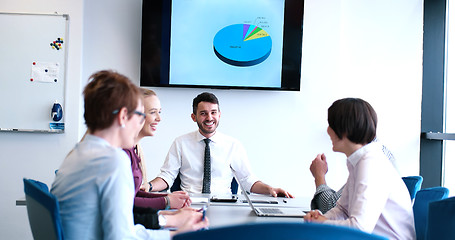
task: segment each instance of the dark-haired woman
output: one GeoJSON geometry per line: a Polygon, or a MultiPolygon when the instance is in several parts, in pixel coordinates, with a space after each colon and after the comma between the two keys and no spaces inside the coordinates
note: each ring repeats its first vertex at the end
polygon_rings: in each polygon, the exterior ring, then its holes
{"type": "MultiPolygon", "coordinates": [[[[318,211],[311,211],[304,217],[306,221],[348,226],[359,229],[366,232],[384,236],[390,239],[416,239],[412,206],[408,191],[404,183],[392,164],[382,152],[382,145],[373,141],[376,136],[377,118],[376,113],[369,103],[361,99],[355,98],[346,98],[335,101],[328,110],[328,126],[327,131],[332,143],[333,151],[346,154],[349,174],[345,188],[336,206],[323,215],[318,211]]],[[[316,158],[325,158],[324,154],[319,154],[316,158]]]]}

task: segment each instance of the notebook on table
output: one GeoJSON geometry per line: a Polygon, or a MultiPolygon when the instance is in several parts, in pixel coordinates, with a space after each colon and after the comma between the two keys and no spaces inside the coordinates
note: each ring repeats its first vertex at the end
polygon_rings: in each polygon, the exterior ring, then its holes
{"type": "Polygon", "coordinates": [[[301,217],[305,216],[307,210],[300,208],[276,207],[278,206],[270,207],[265,207],[261,206],[261,207],[254,206],[254,204],[245,190],[242,184],[237,177],[235,171],[231,168],[233,174],[241,189],[242,194],[244,195],[249,205],[253,211],[257,216],[270,217],[301,217]]]}

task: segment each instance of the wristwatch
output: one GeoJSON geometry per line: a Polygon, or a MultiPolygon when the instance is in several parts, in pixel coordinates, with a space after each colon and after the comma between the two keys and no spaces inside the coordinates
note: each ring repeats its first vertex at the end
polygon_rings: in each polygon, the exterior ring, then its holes
{"type": "Polygon", "coordinates": [[[163,227],[161,228],[165,227],[167,222],[165,216],[164,216],[160,214],[158,216],[158,220],[160,227],[163,227]]]}
{"type": "Polygon", "coordinates": [[[171,207],[170,198],[168,196],[164,196],[165,200],[165,205],[166,203],[165,210],[171,209],[169,208],[171,207]]]}

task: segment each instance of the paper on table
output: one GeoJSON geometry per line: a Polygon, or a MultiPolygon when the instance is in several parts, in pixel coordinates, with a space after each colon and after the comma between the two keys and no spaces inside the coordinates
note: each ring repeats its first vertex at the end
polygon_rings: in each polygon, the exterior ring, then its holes
{"type": "Polygon", "coordinates": [[[190,198],[193,204],[194,203],[208,203],[209,201],[208,197],[190,197],[190,198]]]}

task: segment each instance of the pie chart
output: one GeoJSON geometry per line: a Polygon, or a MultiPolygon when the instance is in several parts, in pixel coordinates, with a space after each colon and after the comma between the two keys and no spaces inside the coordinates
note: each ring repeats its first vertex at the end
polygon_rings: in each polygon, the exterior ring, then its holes
{"type": "Polygon", "coordinates": [[[256,65],[266,60],[271,52],[272,44],[272,40],[269,34],[263,29],[257,26],[248,24],[234,24],[225,27],[218,31],[215,36],[213,42],[214,51],[216,55],[221,61],[234,66],[246,67],[256,65]]]}

